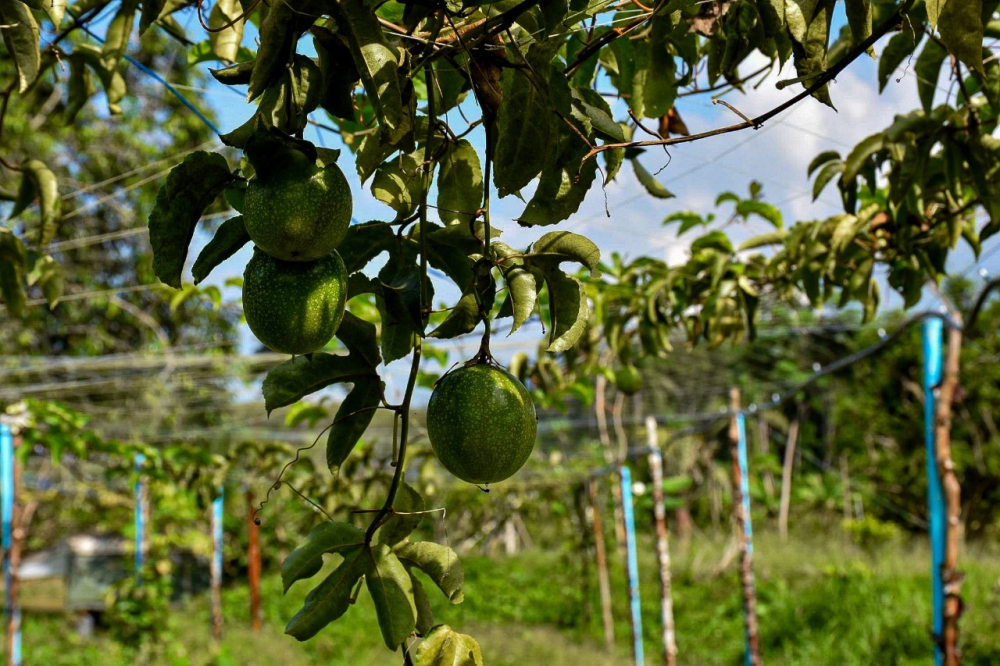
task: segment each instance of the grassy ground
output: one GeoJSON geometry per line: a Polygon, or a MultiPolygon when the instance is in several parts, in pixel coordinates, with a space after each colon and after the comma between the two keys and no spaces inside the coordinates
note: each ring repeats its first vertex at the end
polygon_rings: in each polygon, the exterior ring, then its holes
{"type": "MultiPolygon", "coordinates": [[[[785,545],[768,535],[758,536],[756,566],[763,656],[767,664],[930,664],[928,555],[921,543],[895,542],[869,552],[847,545],[836,530],[830,537],[785,545]]],[[[507,559],[467,558],[466,603],[451,607],[440,598],[434,600],[437,619],[475,635],[483,645],[487,665],[598,666],[630,663],[624,576],[617,566],[612,571],[618,654],[606,655],[601,648],[600,613],[593,566],[584,579],[579,560],[566,554],[533,552],[507,559]]],[[[226,637],[219,647],[210,642],[207,601],[199,598],[171,615],[159,656],[130,653],[102,637],[86,640],[76,637],[59,617],[26,616],[24,630],[25,663],[66,664],[308,664],[398,666],[402,659],[382,646],[370,601],[363,592],[358,604],[311,642],[301,645],[281,634],[281,626],[297,610],[306,591],[300,583],[284,598],[276,574],[265,579],[265,630],[254,635],[247,626],[247,589],[238,586],[225,590],[226,637]]],[[[674,543],[673,578],[680,663],[733,665],[742,663],[742,616],[735,567],[718,576],[713,573],[725,545],[719,539],[697,539],[686,547],[674,543]]],[[[1000,554],[977,548],[963,550],[966,612],[961,621],[966,664],[1000,664],[1000,554]]],[[[660,663],[658,581],[650,542],[641,546],[642,609],[647,663],[660,663]]]]}

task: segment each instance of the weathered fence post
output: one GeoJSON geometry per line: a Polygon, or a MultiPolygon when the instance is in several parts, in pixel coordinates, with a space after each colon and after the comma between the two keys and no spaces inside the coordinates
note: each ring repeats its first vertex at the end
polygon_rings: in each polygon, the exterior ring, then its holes
{"type": "Polygon", "coordinates": [[[601,600],[602,618],[606,650],[610,652],[614,650],[614,629],[611,600],[610,580],[600,504],[598,498],[595,479],[587,482],[587,488],[592,514],[598,577],[601,600]]]}
{"type": "Polygon", "coordinates": [[[922,326],[924,355],[925,432],[928,478],[928,499],[930,514],[930,534],[932,550],[932,570],[933,630],[935,641],[935,663],[956,666],[961,663],[958,641],[958,623],[961,610],[960,593],[964,575],[956,569],[960,535],[961,509],[960,487],[950,453],[951,408],[958,382],[962,336],[960,315],[954,312],[950,315],[958,321],[949,328],[947,358],[942,369],[942,337],[943,321],[938,318],[925,319],[922,326]]]}
{"type": "Polygon", "coordinates": [[[620,482],[625,528],[626,567],[628,576],[634,658],[636,666],[644,666],[644,653],[642,629],[640,594],[636,545],[631,472],[627,465],[623,465],[620,469],[620,482]]]}
{"type": "Polygon", "coordinates": [[[252,629],[255,633],[259,633],[261,629],[260,596],[261,554],[259,543],[259,527],[255,519],[255,511],[254,507],[255,501],[253,490],[249,488],[246,493],[248,512],[248,574],[250,590],[250,613],[252,629]]]}
{"type": "Polygon", "coordinates": [[[674,623],[670,572],[669,533],[666,521],[666,513],[664,504],[662,458],[658,440],[656,419],[648,415],[645,421],[650,452],[648,457],[651,473],[655,523],[657,536],[657,548],[661,589],[661,614],[663,653],[664,665],[675,666],[677,652],[674,623]]]}
{"type": "Polygon", "coordinates": [[[744,601],[745,631],[745,663],[749,666],[759,666],[761,662],[756,605],[755,584],[753,568],[753,556],[752,533],[748,481],[746,440],[744,416],[740,410],[740,390],[734,387],[730,393],[730,409],[732,413],[729,432],[731,447],[733,474],[733,495],[734,507],[739,533],[740,570],[744,601]]]}

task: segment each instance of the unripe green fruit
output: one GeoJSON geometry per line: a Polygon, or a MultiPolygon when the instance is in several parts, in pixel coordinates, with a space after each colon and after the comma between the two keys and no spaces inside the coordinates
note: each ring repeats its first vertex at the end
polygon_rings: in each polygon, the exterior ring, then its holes
{"type": "Polygon", "coordinates": [[[515,474],[526,462],[534,446],[537,424],[534,406],[526,388],[506,370],[487,364],[461,367],[444,376],[434,389],[427,408],[427,427],[431,446],[442,465],[455,476],[470,483],[485,484],[501,481],[515,474]]]}
{"type": "Polygon", "coordinates": [[[243,297],[244,313],[248,325],[256,337],[265,345],[276,352],[292,354],[308,354],[324,347],[333,337],[339,326],[345,312],[347,289],[347,276],[344,264],[336,250],[315,262],[287,262],[276,259],[256,249],[244,273],[243,297]]]}
{"type": "Polygon", "coordinates": [[[640,371],[634,366],[630,364],[619,369],[615,374],[615,385],[621,392],[627,395],[633,395],[639,391],[643,385],[643,381],[640,371]]]}
{"type": "Polygon", "coordinates": [[[243,213],[247,232],[258,248],[276,258],[287,261],[313,261],[327,255],[338,247],[346,235],[352,217],[352,199],[350,187],[342,171],[333,163],[322,169],[302,157],[279,171],[250,181],[245,192],[243,213]]]}

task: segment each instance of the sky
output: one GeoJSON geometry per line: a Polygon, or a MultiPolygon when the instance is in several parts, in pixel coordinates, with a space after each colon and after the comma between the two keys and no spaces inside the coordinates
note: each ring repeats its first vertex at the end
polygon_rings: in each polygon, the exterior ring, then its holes
{"type": "MultiPolygon", "coordinates": [[[[683,262],[694,231],[678,239],[675,227],[663,227],[662,219],[676,211],[712,212],[715,198],[725,190],[745,194],[751,179],[762,183],[764,200],[781,208],[787,226],[797,220],[821,219],[843,211],[833,184],[814,203],[806,165],[820,152],[833,149],[845,154],[861,139],[890,125],[895,115],[920,107],[911,65],[905,62],[880,95],[877,88],[877,61],[863,56],[829,85],[836,111],[810,97],[766,123],[763,127],[670,147],[668,151],[649,149],[639,158],[676,197],[665,201],[649,196],[627,164],[607,188],[593,187],[577,214],[557,227],[521,228],[511,220],[523,210],[523,203],[513,196],[493,199],[492,224],[503,231],[502,241],[522,248],[554,228],[584,234],[595,242],[606,257],[615,251],[629,258],[652,256],[674,264],[683,262]]],[[[753,118],[775,107],[802,90],[797,84],[778,91],[775,82],[796,76],[791,62],[781,72],[774,72],[744,96],[736,92],[724,98],[746,115],[753,118]]],[[[740,121],[731,110],[712,103],[708,95],[679,99],[676,106],[693,134],[740,121]]],[[[212,106],[223,132],[236,128],[252,114],[254,107],[246,104],[242,95],[213,82],[202,100],[212,106]]],[[[355,220],[393,219],[393,211],[378,201],[359,183],[350,151],[345,149],[338,162],[352,184],[355,220]]],[[[540,325],[529,325],[507,340],[495,342],[498,359],[505,362],[517,349],[535,353],[542,338],[540,325]]],[[[220,285],[228,277],[241,274],[251,252],[249,245],[215,270],[210,280],[220,285]]],[[[971,252],[962,243],[950,258],[950,270],[975,278],[977,265],[971,252]]],[[[726,232],[736,241],[771,230],[765,221],[753,220],[744,225],[727,227],[726,232]]],[[[478,345],[479,333],[447,344],[454,361],[472,356],[478,345]]],[[[339,137],[310,126],[305,137],[318,145],[340,148],[339,137]]],[[[883,283],[883,310],[901,307],[903,300],[883,283]]],[[[401,386],[403,360],[389,367],[390,386],[401,386]]],[[[995,273],[1000,267],[987,242],[983,266],[995,273]]],[[[252,352],[257,345],[245,326],[241,336],[241,351],[252,352]]],[[[453,286],[436,285],[438,298],[454,298],[459,293],[453,286]]],[[[753,72],[766,61],[754,55],[740,69],[753,72]]],[[[191,262],[209,236],[199,233],[189,255],[191,262]]],[[[940,303],[929,293],[920,306],[933,308],[940,303]]],[[[484,145],[481,131],[468,137],[479,149],[484,145]]],[[[465,124],[453,109],[450,120],[460,127],[465,124]]],[[[616,118],[625,117],[623,103],[616,104],[616,118]]],[[[468,117],[478,117],[478,110],[470,107],[468,117]]],[[[729,209],[723,209],[720,218],[727,219],[729,209]]],[[[885,39],[875,49],[884,49],[885,39]]]]}

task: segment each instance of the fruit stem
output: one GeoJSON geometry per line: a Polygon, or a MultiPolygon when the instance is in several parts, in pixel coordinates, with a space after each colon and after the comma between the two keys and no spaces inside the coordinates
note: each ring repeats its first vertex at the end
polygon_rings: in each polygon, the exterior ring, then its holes
{"type": "Polygon", "coordinates": [[[385,502],[372,521],[366,531],[365,538],[365,543],[370,544],[376,531],[390,514],[402,478],[408,438],[410,406],[421,359],[422,347],[422,339],[415,335],[415,339],[411,367],[406,386],[402,403],[399,408],[401,423],[399,428],[398,451],[395,468],[385,502]]]}

